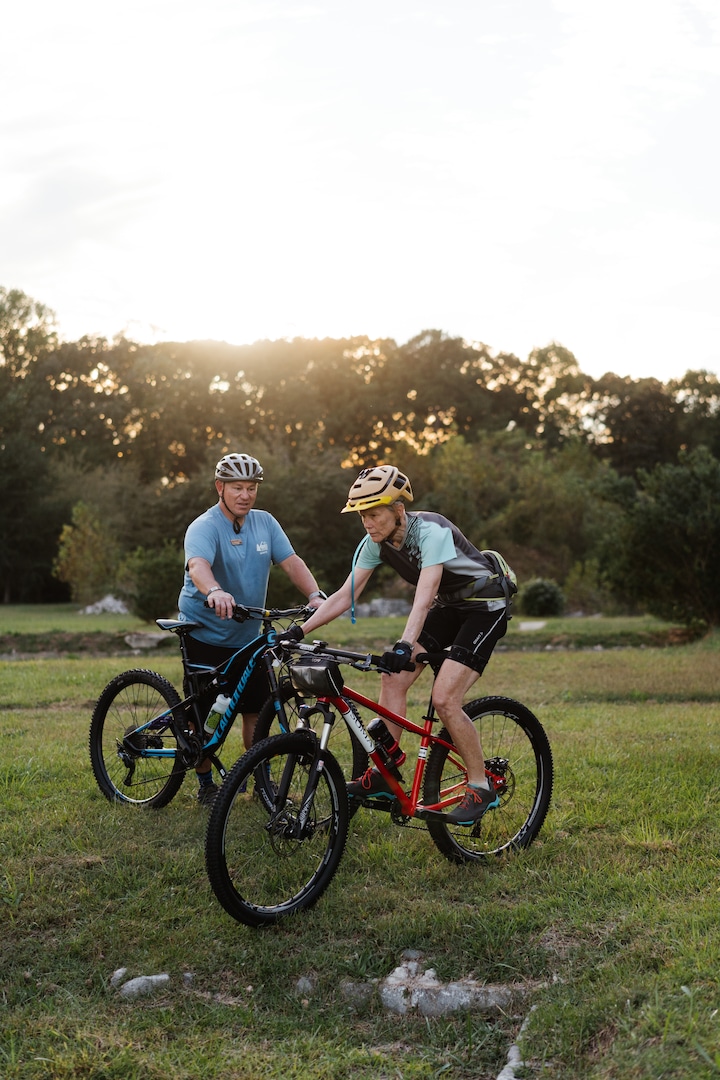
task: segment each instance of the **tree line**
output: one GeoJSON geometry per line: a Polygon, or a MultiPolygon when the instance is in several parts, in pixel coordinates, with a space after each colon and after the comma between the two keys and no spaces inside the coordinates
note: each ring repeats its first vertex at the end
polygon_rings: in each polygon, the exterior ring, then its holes
{"type": "Polygon", "coordinates": [[[241,346],[212,342],[141,344],[124,337],[59,341],[52,311],[18,290],[0,289],[0,586],[3,602],[48,601],[122,586],[130,594],[165,576],[180,585],[184,528],[214,500],[213,463],[229,449],[250,452],[262,461],[266,475],[258,504],[276,514],[298,551],[329,590],[342,582],[361,531],[355,518],[338,514],[355,473],[363,465],[391,460],[409,473],[416,493],[416,508],[434,509],[450,516],[477,545],[502,549],[522,580],[548,577],[563,587],[569,606],[599,609],[664,603],[664,614],[715,624],[720,614],[720,584],[716,579],[720,507],[720,381],[701,369],[665,383],[606,374],[596,379],[583,373],[574,355],[559,343],[535,349],[524,359],[430,329],[403,344],[369,338],[263,341],[241,346]],[[658,601],[659,582],[674,582],[675,575],[700,582],[695,590],[672,588],[658,601]]]}

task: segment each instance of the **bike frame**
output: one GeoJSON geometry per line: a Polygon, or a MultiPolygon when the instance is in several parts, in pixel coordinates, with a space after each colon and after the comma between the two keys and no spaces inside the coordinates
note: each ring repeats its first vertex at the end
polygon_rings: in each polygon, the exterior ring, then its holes
{"type": "MultiPolygon", "coordinates": [[[[341,713],[347,726],[366,748],[373,763],[389,784],[397,797],[397,803],[403,815],[411,817],[425,817],[439,815],[458,800],[452,798],[430,806],[420,804],[420,795],[429,748],[434,744],[442,745],[450,750],[451,760],[465,774],[464,764],[453,743],[435,734],[432,725],[438,722],[431,699],[422,726],[399,714],[395,713],[350,687],[344,686],[342,698],[331,699],[341,713]],[[384,760],[381,750],[345,703],[345,699],[369,709],[385,720],[389,720],[408,732],[421,738],[409,796],[384,760]]],[[[464,791],[465,785],[464,779],[456,785],[458,792],[464,791]]]]}
{"type": "MultiPolygon", "coordinates": [[[[258,637],[240,649],[216,669],[186,663],[185,649],[182,649],[183,669],[186,676],[196,682],[202,678],[203,690],[219,679],[236,685],[225,711],[220,717],[215,732],[202,743],[198,759],[209,757],[223,779],[227,772],[216,754],[224,743],[238,715],[241,697],[259,661],[264,661],[268,678],[269,690],[276,712],[281,712],[280,690],[275,670],[276,657],[272,651],[279,633],[270,623],[271,617],[280,618],[284,613],[257,609],[263,620],[264,630],[258,637]]],[[[168,716],[173,715],[166,710],[132,731],[131,737],[168,725],[168,716]]],[[[138,754],[143,758],[176,758],[177,750],[169,748],[143,747],[138,754]]],[[[183,730],[177,729],[176,734],[181,753],[188,755],[197,752],[183,730]]],[[[197,704],[200,688],[198,687],[175,708],[187,710],[197,704]]],[[[204,719],[195,707],[195,721],[204,737],[204,719]]],[[[178,629],[185,624],[159,622],[165,629],[178,629]]]]}
{"type": "MultiPolygon", "coordinates": [[[[420,804],[420,795],[428,753],[432,744],[439,744],[447,748],[452,755],[451,760],[465,776],[464,764],[454,745],[433,732],[432,725],[437,722],[431,700],[422,726],[382,706],[377,702],[348,686],[344,686],[342,696],[318,697],[318,706],[326,705],[336,708],[348,728],[365,748],[372,762],[388,783],[398,799],[393,802],[378,800],[367,805],[372,809],[396,811],[398,807],[402,816],[424,819],[443,816],[443,811],[457,802],[459,797],[451,797],[431,806],[420,804]],[[385,720],[389,720],[421,739],[409,795],[405,791],[396,777],[385,762],[381,750],[348,705],[350,701],[369,709],[385,720]]],[[[321,750],[325,751],[334,720],[330,713],[326,718],[320,742],[321,750]]],[[[463,778],[451,791],[460,794],[466,786],[463,778]]]]}
{"type": "MultiPolygon", "coordinates": [[[[463,759],[452,742],[433,733],[433,725],[437,722],[431,693],[422,726],[390,710],[371,698],[345,684],[340,695],[318,695],[315,706],[302,706],[299,711],[301,719],[319,710],[325,715],[320,740],[320,754],[325,754],[335,718],[330,708],[335,708],[350,731],[364,748],[373,764],[385,779],[396,796],[395,800],[368,800],[363,804],[369,808],[387,811],[401,817],[425,819],[443,818],[443,811],[458,803],[466,786],[466,771],[463,759]],[[383,750],[367,731],[361,719],[354,714],[349,701],[369,710],[383,719],[390,721],[421,740],[409,794],[405,791],[385,759],[383,750]],[[448,750],[449,758],[458,769],[459,777],[458,782],[445,790],[441,801],[428,807],[419,802],[429,750],[435,744],[440,744],[448,750]]],[[[296,647],[301,656],[318,656],[349,665],[360,671],[382,670],[380,657],[329,647],[325,641],[311,644],[301,644],[296,647]]],[[[436,662],[442,660],[442,654],[424,654],[424,664],[434,669],[436,662]]],[[[276,711],[282,723],[284,716],[282,703],[276,703],[276,711]]],[[[306,794],[310,797],[311,780],[306,794]]]]}

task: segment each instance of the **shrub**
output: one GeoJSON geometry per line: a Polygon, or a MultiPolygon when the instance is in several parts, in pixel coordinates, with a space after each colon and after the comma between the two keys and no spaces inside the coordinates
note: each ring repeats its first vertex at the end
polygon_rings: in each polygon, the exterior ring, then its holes
{"type": "Polygon", "coordinates": [[[124,559],[119,568],[115,590],[126,602],[132,613],[146,622],[151,622],[157,618],[172,617],[177,611],[179,594],[183,579],[183,553],[174,542],[167,542],[158,550],[147,550],[140,547],[124,559]]]}
{"type": "Polygon", "coordinates": [[[605,571],[616,590],[632,602],[642,605],[648,612],[662,619],[681,622],[695,632],[703,626],[720,626],[720,462],[703,446],[690,453],[680,452],[677,464],[658,464],[652,472],[639,471],[640,491],[621,524],[614,532],[606,535],[605,571]]]}
{"type": "Polygon", "coordinates": [[[558,616],[563,613],[565,605],[565,597],[559,585],[553,579],[533,579],[523,588],[520,595],[520,607],[523,614],[534,616],[558,616]]]}

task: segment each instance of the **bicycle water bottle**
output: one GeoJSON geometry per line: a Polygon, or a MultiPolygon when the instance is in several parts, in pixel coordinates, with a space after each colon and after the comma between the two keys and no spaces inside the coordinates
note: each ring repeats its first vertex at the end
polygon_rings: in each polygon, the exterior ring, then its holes
{"type": "Polygon", "coordinates": [[[380,718],[376,717],[370,723],[366,729],[384,753],[388,764],[399,778],[399,768],[406,759],[406,754],[401,749],[397,741],[380,718]]]}
{"type": "Polygon", "coordinates": [[[204,730],[207,735],[212,735],[215,731],[218,725],[220,718],[226,710],[229,704],[231,699],[225,695],[219,694],[211,708],[204,725],[204,730]]]}

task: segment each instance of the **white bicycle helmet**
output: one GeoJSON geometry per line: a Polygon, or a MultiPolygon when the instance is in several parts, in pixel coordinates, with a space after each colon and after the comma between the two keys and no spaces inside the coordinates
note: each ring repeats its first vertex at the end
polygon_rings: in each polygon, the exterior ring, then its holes
{"type": "Polygon", "coordinates": [[[263,481],[263,469],[259,462],[252,456],[242,453],[229,453],[218,461],[215,468],[215,479],[225,482],[241,481],[258,482],[263,481]]]}
{"type": "Polygon", "coordinates": [[[389,505],[401,498],[413,502],[413,494],[409,479],[395,467],[390,465],[383,465],[362,470],[349,491],[347,504],[340,513],[368,510],[376,506],[389,505]]]}

